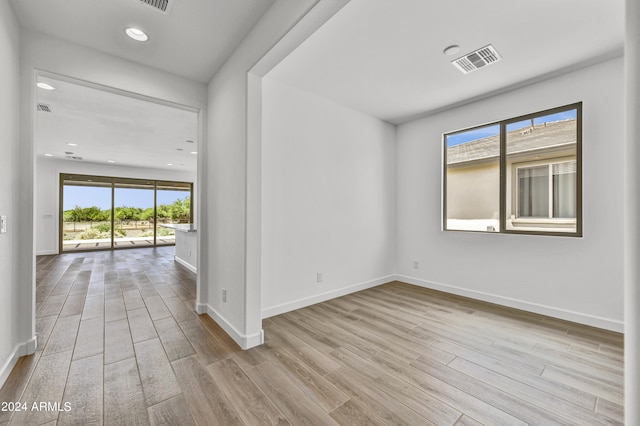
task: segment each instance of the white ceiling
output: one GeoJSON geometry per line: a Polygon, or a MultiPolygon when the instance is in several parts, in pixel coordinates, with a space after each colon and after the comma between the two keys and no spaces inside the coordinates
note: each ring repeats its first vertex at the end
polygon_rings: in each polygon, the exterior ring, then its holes
{"type": "Polygon", "coordinates": [[[219,68],[275,0],[169,0],[174,3],[167,15],[137,0],[10,0],[21,27],[41,32],[75,43],[146,65],[160,69],[207,84],[219,68]],[[135,42],[125,35],[124,29],[129,26],[135,26],[147,32],[150,38],[146,43],[135,42]]]}
{"type": "Polygon", "coordinates": [[[348,4],[267,75],[272,78],[390,122],[397,123],[516,85],[558,71],[622,54],[624,35],[624,0],[395,0],[351,0],[348,4]],[[503,57],[501,61],[466,75],[457,70],[449,61],[491,43],[503,57]],[[462,49],[454,56],[443,55],[444,48],[455,43],[462,49]]]}
{"type": "Polygon", "coordinates": [[[35,123],[36,152],[39,157],[49,154],[58,159],[65,159],[69,155],[82,158],[82,162],[108,164],[110,159],[116,165],[123,166],[194,171],[197,166],[197,150],[197,113],[178,108],[50,78],[39,77],[37,81],[51,84],[56,90],[50,91],[38,88],[37,97],[38,102],[48,105],[52,112],[37,112],[35,123]]]}
{"type": "MultiPolygon", "coordinates": [[[[275,0],[171,0],[170,12],[166,14],[136,0],[10,0],[21,27],[36,31],[207,84],[219,68],[275,0]],[[150,38],[145,44],[128,39],[123,30],[129,26],[134,26],[146,31],[150,38]]],[[[38,101],[50,105],[53,113],[38,112],[36,118],[36,149],[39,156],[49,153],[55,157],[65,159],[67,151],[87,162],[106,163],[109,159],[122,166],[145,167],[195,171],[198,156],[189,153],[197,150],[197,115],[191,112],[66,82],[53,80],[52,84],[57,90],[50,92],[38,89],[38,101]],[[68,146],[67,143],[77,143],[77,147],[68,146]],[[195,141],[191,145],[186,140],[195,141]]]]}
{"type": "MultiPolygon", "coordinates": [[[[267,76],[393,123],[398,123],[517,85],[548,74],[622,54],[624,34],[624,0],[352,0],[270,72],[267,76]],[[464,76],[449,61],[491,43],[503,57],[501,61],[464,76]],[[445,47],[453,44],[461,46],[460,54],[450,57],[441,53],[445,47]]],[[[166,15],[134,0],[10,0],[22,26],[201,82],[207,83],[274,0],[177,0],[166,15]],[[124,27],[134,24],[150,33],[150,42],[141,44],[128,39],[124,34],[124,27]]],[[[53,114],[37,113],[37,154],[51,153],[59,157],[69,150],[86,161],[105,163],[109,158],[121,165],[195,170],[195,158],[185,140],[196,140],[195,114],[190,112],[57,80],[55,92],[38,91],[38,101],[52,105],[53,114]],[[68,142],[77,143],[78,147],[67,147],[68,142]]]]}

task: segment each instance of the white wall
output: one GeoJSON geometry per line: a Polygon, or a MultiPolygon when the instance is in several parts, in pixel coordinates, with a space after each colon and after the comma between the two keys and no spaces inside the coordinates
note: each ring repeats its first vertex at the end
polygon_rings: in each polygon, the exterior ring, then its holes
{"type": "Polygon", "coordinates": [[[623,311],[623,195],[622,146],[623,138],[623,59],[618,58],[484,100],[401,125],[397,132],[398,249],[397,262],[400,278],[412,283],[615,330],[622,331],[623,311]],[[442,133],[572,103],[583,100],[583,238],[490,234],[441,231],[441,213],[442,133]],[[419,261],[419,269],[413,269],[413,261],[419,261]]]}
{"type": "Polygon", "coordinates": [[[264,318],[389,281],[394,273],[395,235],[395,126],[367,115],[265,77],[262,86],[263,105],[262,164],[262,304],[264,318]],[[322,273],[322,283],[317,282],[316,272],[322,273]]]}
{"type": "Polygon", "coordinates": [[[190,182],[194,182],[194,199],[197,199],[196,189],[196,171],[188,172],[181,172],[173,170],[146,169],[102,164],[88,163],[75,161],[38,157],[36,164],[35,222],[36,226],[36,255],[59,253],[59,193],[60,173],[70,173],[107,176],[190,182]]]}
{"type": "Polygon", "coordinates": [[[261,321],[260,282],[246,281],[247,255],[247,154],[248,72],[258,61],[304,14],[314,4],[316,0],[277,0],[214,77],[208,87],[208,143],[199,151],[209,167],[201,189],[206,211],[202,213],[199,232],[201,239],[201,265],[208,269],[199,268],[202,282],[207,282],[208,299],[197,308],[202,312],[208,312],[244,348],[260,344],[262,337],[261,321]],[[221,298],[222,288],[227,290],[227,301],[223,303],[221,298]]]}
{"type": "Polygon", "coordinates": [[[18,199],[18,175],[19,117],[18,113],[20,101],[19,92],[20,73],[19,62],[19,48],[20,44],[18,23],[8,2],[0,2],[0,93],[0,146],[2,154],[0,158],[0,215],[8,217],[7,233],[0,234],[0,388],[20,355],[26,354],[27,350],[26,344],[33,336],[29,327],[20,326],[22,318],[20,314],[21,303],[29,302],[25,292],[21,290],[21,286],[26,283],[21,279],[15,266],[18,262],[18,249],[21,242],[20,237],[18,199]]]}

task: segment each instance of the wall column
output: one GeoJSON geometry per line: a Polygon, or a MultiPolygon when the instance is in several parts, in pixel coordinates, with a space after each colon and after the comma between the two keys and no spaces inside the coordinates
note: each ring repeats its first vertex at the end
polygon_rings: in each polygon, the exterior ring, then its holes
{"type": "Polygon", "coordinates": [[[624,246],[625,262],[625,317],[625,425],[640,425],[640,352],[640,3],[636,0],[626,0],[625,78],[625,162],[624,217],[625,241],[624,246]]]}

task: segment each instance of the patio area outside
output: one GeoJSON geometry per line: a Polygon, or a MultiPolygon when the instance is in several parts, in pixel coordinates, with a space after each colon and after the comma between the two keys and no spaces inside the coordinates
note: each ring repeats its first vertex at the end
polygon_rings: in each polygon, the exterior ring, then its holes
{"type": "MultiPolygon", "coordinates": [[[[63,222],[63,251],[111,249],[111,223],[107,221],[63,222]]],[[[154,221],[146,220],[141,221],[133,220],[127,221],[114,221],[114,248],[119,248],[139,246],[154,246],[154,221]]],[[[175,230],[158,226],[156,240],[156,245],[170,245],[175,244],[175,230]]],[[[157,225],[175,223],[172,221],[163,221],[157,225]]]]}

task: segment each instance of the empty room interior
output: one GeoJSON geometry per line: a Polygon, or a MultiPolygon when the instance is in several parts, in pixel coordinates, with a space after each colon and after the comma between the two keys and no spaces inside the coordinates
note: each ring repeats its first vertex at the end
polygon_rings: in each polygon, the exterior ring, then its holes
{"type": "Polygon", "coordinates": [[[247,0],[194,2],[185,0],[40,1],[0,1],[0,256],[0,425],[135,424],[282,424],[585,425],[640,424],[640,331],[640,230],[636,218],[640,212],[640,6],[634,0],[594,1],[247,0]]]}

